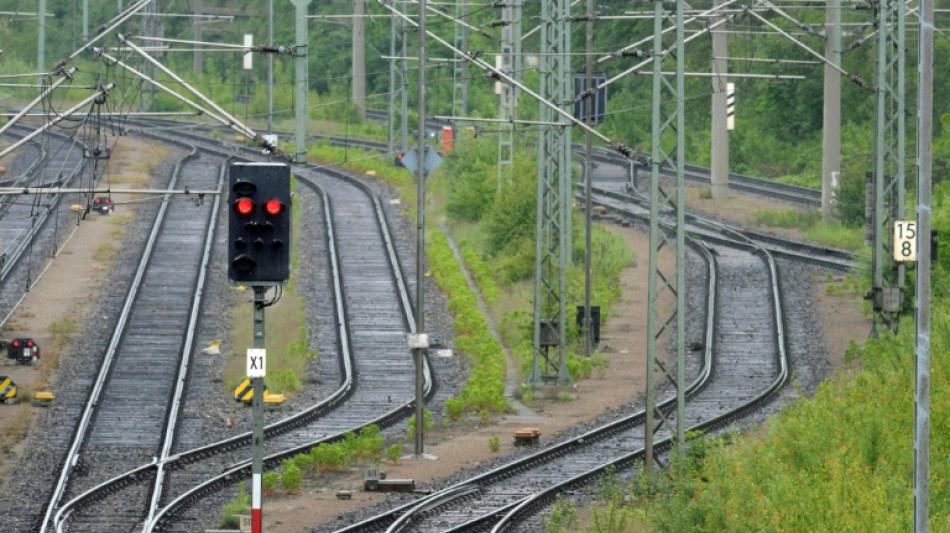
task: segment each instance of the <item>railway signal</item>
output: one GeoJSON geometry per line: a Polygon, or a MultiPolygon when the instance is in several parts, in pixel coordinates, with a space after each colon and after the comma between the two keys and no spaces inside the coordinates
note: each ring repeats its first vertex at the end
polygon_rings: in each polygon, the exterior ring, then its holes
{"type": "Polygon", "coordinates": [[[289,166],[281,163],[235,163],[230,166],[229,181],[231,197],[229,213],[229,277],[232,282],[264,286],[282,283],[289,279],[290,271],[291,206],[290,175],[289,166]]]}

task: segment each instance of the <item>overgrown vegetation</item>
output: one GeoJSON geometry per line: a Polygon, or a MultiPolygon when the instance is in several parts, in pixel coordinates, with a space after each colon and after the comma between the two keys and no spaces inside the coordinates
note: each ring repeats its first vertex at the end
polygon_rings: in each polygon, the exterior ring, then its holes
{"type": "MultiPolygon", "coordinates": [[[[464,238],[459,241],[465,266],[472,274],[487,303],[508,325],[502,329],[503,340],[515,354],[524,374],[531,363],[533,330],[530,298],[501,300],[500,293],[521,293],[525,284],[530,284],[534,274],[536,172],[532,155],[527,152],[516,152],[511,175],[498,180],[495,141],[478,139],[467,142],[463,149],[455,149],[446,160],[443,175],[452,179],[433,181],[433,187],[444,201],[444,215],[450,219],[449,226],[463,228],[464,238]]],[[[504,353],[484,324],[481,311],[463,276],[459,274],[451,250],[440,236],[434,236],[429,256],[438,282],[450,297],[450,309],[456,317],[456,347],[473,362],[472,376],[458,397],[445,403],[449,419],[457,420],[465,410],[502,409],[505,368],[504,353]],[[499,398],[494,406],[489,402],[479,403],[475,398],[499,398]]],[[[593,270],[593,301],[602,308],[604,319],[609,315],[609,306],[619,296],[618,275],[634,258],[622,242],[599,227],[595,227],[592,244],[593,270]]],[[[575,307],[583,302],[583,270],[578,266],[569,268],[567,275],[568,289],[568,324],[574,324],[575,307]]],[[[567,333],[571,343],[568,366],[573,378],[592,377],[592,361],[574,356],[576,331],[572,326],[567,333]]],[[[573,245],[571,253],[575,265],[583,264],[582,222],[575,220],[573,245]]]]}
{"type": "MultiPolygon", "coordinates": [[[[264,473],[262,477],[262,490],[265,495],[273,495],[279,492],[286,494],[294,494],[299,492],[304,483],[317,478],[322,474],[343,472],[350,466],[357,463],[378,463],[381,459],[383,438],[379,433],[379,428],[375,425],[370,425],[361,429],[359,433],[348,432],[340,442],[324,443],[312,448],[309,452],[299,454],[282,462],[280,469],[264,473]]],[[[230,515],[248,507],[250,502],[246,501],[247,495],[242,483],[237,497],[227,504],[222,514],[222,524],[226,521],[230,515]]]]}
{"type": "MultiPolygon", "coordinates": [[[[643,532],[698,532],[751,531],[785,533],[827,531],[880,533],[913,530],[913,430],[914,424],[915,332],[913,318],[906,315],[897,334],[882,333],[879,338],[867,340],[862,347],[854,343],[844,359],[851,365],[834,379],[823,382],[812,397],[796,402],[768,420],[762,429],[748,435],[733,433],[710,440],[694,435],[686,455],[678,458],[667,474],[624,487],[623,493],[637,496],[631,504],[604,498],[596,512],[616,517],[626,513],[643,532]]],[[[932,271],[933,288],[931,310],[930,473],[929,530],[950,532],[950,463],[939,458],[947,456],[950,445],[950,366],[950,293],[944,288],[950,273],[950,259],[940,256],[932,271]]],[[[942,183],[934,188],[933,227],[938,232],[950,231],[950,184],[942,183]]],[[[587,532],[616,533],[631,531],[630,522],[620,526],[593,523],[587,532]]],[[[850,277],[836,291],[862,293],[868,281],[850,277]]]]}

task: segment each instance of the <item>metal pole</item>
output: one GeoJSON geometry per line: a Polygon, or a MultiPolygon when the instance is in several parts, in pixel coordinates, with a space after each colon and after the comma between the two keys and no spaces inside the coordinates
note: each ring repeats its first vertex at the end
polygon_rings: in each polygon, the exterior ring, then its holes
{"type": "MultiPolygon", "coordinates": [[[[592,203],[591,199],[592,189],[592,164],[593,138],[588,130],[585,134],[585,230],[584,293],[583,339],[585,354],[589,357],[593,350],[593,336],[591,332],[591,290],[592,262],[591,256],[592,238],[592,219],[591,215],[592,203]]],[[[586,88],[588,92],[586,106],[586,123],[589,127],[593,127],[594,102],[595,96],[594,91],[592,50],[593,52],[593,17],[594,9],[593,0],[587,0],[586,42],[586,88]]]]}
{"type": "MultiPolygon", "coordinates": [[[[264,378],[256,377],[252,379],[253,394],[252,399],[252,458],[252,533],[262,533],[262,482],[263,460],[263,400],[264,378]]],[[[253,347],[257,349],[264,349],[265,345],[264,328],[264,300],[265,286],[254,286],[253,347]]]]}
{"type": "Polygon", "coordinates": [[[918,178],[917,234],[918,254],[916,285],[916,355],[914,461],[914,533],[927,533],[929,518],[929,445],[930,421],[930,343],[931,236],[932,138],[934,35],[933,0],[920,0],[920,18],[918,84],[918,178]]]}
{"type": "MultiPolygon", "coordinates": [[[[274,54],[268,54],[267,81],[267,132],[273,132],[273,93],[274,71],[274,54]]],[[[274,0],[268,0],[268,27],[267,44],[273,46],[273,32],[274,0]]]]}
{"type": "MultiPolygon", "coordinates": [[[[426,94],[426,50],[425,46],[426,28],[426,0],[420,0],[418,44],[419,67],[418,72],[418,127],[417,144],[418,156],[417,181],[417,223],[416,298],[415,317],[417,334],[424,334],[425,301],[424,299],[425,247],[425,172],[426,133],[425,128],[426,94]]],[[[420,460],[423,456],[424,402],[423,393],[423,348],[414,348],[415,374],[415,457],[420,460]]]]}
{"type": "Polygon", "coordinates": [[[401,122],[400,126],[401,150],[404,154],[408,149],[409,136],[408,131],[408,61],[407,57],[408,53],[408,38],[407,19],[404,18],[407,9],[405,3],[399,3],[399,8],[402,14],[400,27],[401,33],[401,51],[400,55],[402,59],[400,66],[402,85],[400,97],[401,122]]]}

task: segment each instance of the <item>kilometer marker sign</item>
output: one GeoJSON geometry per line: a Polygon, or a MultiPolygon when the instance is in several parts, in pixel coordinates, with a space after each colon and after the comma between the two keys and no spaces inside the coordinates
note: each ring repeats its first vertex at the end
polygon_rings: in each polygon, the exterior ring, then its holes
{"type": "Polygon", "coordinates": [[[895,220],[893,228],[893,260],[896,262],[914,262],[917,258],[917,229],[915,220],[895,220]]]}

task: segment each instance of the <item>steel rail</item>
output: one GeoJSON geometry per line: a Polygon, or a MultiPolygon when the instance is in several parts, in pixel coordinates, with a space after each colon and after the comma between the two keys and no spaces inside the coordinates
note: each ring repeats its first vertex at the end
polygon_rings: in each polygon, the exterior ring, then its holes
{"type": "MultiPolygon", "coordinates": [[[[577,436],[555,444],[545,449],[461,481],[442,490],[415,501],[400,505],[378,515],[363,520],[338,530],[334,533],[353,533],[364,530],[381,530],[385,527],[390,527],[406,514],[414,515],[452,501],[448,495],[453,495],[457,498],[472,493],[461,489],[471,486],[480,488],[497,481],[506,479],[520,471],[552,460],[563,455],[572,453],[609,436],[642,425],[645,420],[646,410],[640,410],[577,436]],[[433,500],[438,500],[439,504],[416,507],[433,500]]],[[[703,390],[713,375],[714,321],[716,300],[716,266],[714,256],[705,248],[694,241],[689,245],[699,252],[710,269],[706,289],[708,293],[704,331],[705,346],[699,373],[686,389],[686,397],[691,397],[703,390]]],[[[675,395],[658,402],[658,408],[670,412],[675,405],[675,395]]]]}
{"type": "MultiPolygon", "coordinates": [[[[771,281],[771,290],[777,339],[777,359],[779,370],[775,378],[769,386],[746,403],[728,412],[688,428],[688,432],[702,432],[706,433],[720,429],[763,405],[787,384],[790,376],[788,358],[787,337],[785,333],[785,321],[777,265],[769,252],[756,244],[740,233],[723,226],[720,230],[734,235],[733,245],[740,241],[760,254],[766,259],[771,281]]],[[[554,500],[555,496],[572,487],[584,484],[595,478],[604,474],[610,469],[617,471],[631,466],[645,455],[645,449],[641,449],[618,459],[573,477],[560,484],[548,488],[509,505],[503,517],[495,522],[490,533],[501,533],[517,520],[523,519],[526,515],[554,500]]],[[[457,533],[474,530],[477,523],[491,522],[493,515],[474,520],[460,527],[452,529],[445,533],[457,533]]],[[[671,448],[674,441],[672,435],[656,444],[659,451],[665,451],[671,448]]],[[[714,226],[722,226],[714,221],[703,221],[714,226]]]]}
{"type": "MultiPolygon", "coordinates": [[[[184,464],[212,452],[213,448],[232,448],[241,440],[241,436],[237,436],[222,443],[216,443],[168,457],[166,460],[142,466],[119,476],[86,493],[78,499],[91,498],[96,493],[115,491],[114,487],[124,483],[130,483],[132,478],[140,477],[151,469],[156,469],[163,465],[168,466],[174,463],[184,464]]],[[[405,288],[401,267],[388,231],[386,229],[386,245],[394,272],[399,272],[402,298],[404,307],[409,308],[408,293],[405,288]]],[[[291,455],[324,441],[341,439],[346,433],[341,433],[331,437],[290,450],[286,450],[281,454],[269,457],[270,465],[284,455],[291,455]]],[[[399,407],[371,422],[391,423],[397,418],[404,416],[412,402],[399,407]]],[[[378,198],[363,184],[356,180],[352,181],[372,197],[379,221],[385,222],[385,215],[378,198]]],[[[431,395],[434,390],[434,380],[427,360],[425,373],[427,397],[431,395]]],[[[146,527],[151,528],[167,515],[169,509],[173,509],[177,506],[173,504],[157,513],[154,520],[148,521],[146,527]]],[[[294,419],[299,419],[302,415],[295,415],[292,419],[288,425],[300,425],[294,419]]],[[[339,328],[345,328],[346,320],[339,320],[339,328]]],[[[353,180],[349,176],[339,175],[342,179],[353,180]]],[[[255,151],[246,155],[259,156],[255,151]]],[[[412,314],[410,311],[407,316],[410,323],[412,314]]],[[[344,364],[349,368],[352,363],[348,361],[344,364]]],[[[206,147],[201,147],[202,150],[210,150],[206,147]]]]}
{"type": "Polygon", "coordinates": [[[123,336],[149,263],[153,249],[159,236],[167,207],[167,203],[163,203],[160,207],[140,260],[112,335],[101,366],[88,397],[87,402],[75,431],[71,445],[68,451],[58,480],[53,488],[47,509],[39,529],[40,533],[45,533],[53,523],[51,522],[58,513],[58,505],[64,494],[73,469],[78,461],[82,447],[88,437],[90,429],[116,356],[118,344],[123,336]]]}

